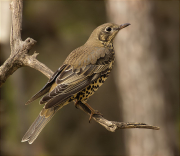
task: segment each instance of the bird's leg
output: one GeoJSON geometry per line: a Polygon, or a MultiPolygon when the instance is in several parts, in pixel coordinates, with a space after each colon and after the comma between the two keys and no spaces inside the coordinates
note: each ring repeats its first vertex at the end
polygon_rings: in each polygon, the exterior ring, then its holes
{"type": "Polygon", "coordinates": [[[91,120],[93,115],[96,114],[94,115],[99,115],[103,116],[101,113],[96,110],[95,110],[87,103],[82,103],[87,107],[88,107],[91,112],[89,120],[89,124],[91,120]]]}
{"type": "Polygon", "coordinates": [[[82,108],[84,111],[89,113],[90,115],[89,122],[90,122],[94,114],[97,115],[99,115],[104,116],[98,111],[93,109],[90,105],[86,103],[82,103],[81,101],[75,100],[74,101],[75,107],[78,108],[79,102],[85,105],[85,106],[87,106],[82,108]]]}
{"type": "Polygon", "coordinates": [[[77,104],[78,106],[78,100],[76,100],[74,104],[77,109],[78,109],[77,104]]]}

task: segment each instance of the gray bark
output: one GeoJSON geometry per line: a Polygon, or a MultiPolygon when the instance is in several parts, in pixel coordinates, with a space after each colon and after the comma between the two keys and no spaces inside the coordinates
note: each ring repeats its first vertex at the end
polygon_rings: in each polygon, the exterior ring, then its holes
{"type": "Polygon", "coordinates": [[[178,2],[170,2],[140,1],[113,1],[109,0],[107,3],[107,14],[111,22],[119,24],[128,23],[132,24],[127,28],[122,30],[117,37],[115,43],[117,67],[118,71],[116,76],[116,80],[120,91],[120,96],[122,99],[122,104],[123,119],[126,121],[138,120],[136,121],[146,122],[161,126],[161,131],[130,130],[125,132],[125,137],[127,148],[126,150],[128,155],[157,155],[170,156],[178,153],[177,136],[177,131],[175,125],[178,123],[177,118],[178,100],[179,102],[178,75],[179,71],[178,62],[178,53],[179,49],[178,42],[179,38],[178,37],[178,2]]]}

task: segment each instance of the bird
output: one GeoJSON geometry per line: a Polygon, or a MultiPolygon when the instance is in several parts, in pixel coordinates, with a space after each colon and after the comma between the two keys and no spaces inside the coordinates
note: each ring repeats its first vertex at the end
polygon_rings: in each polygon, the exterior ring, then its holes
{"type": "Polygon", "coordinates": [[[120,25],[112,23],[106,23],[97,27],[91,34],[89,38],[85,43],[85,44],[72,51],[67,57],[62,65],[57,70],[52,76],[41,90],[29,99],[26,103],[26,105],[29,104],[43,95],[39,103],[45,105],[22,139],[22,143],[28,141],[29,144],[32,144],[46,125],[52,118],[58,110],[72,101],[76,104],[80,102],[87,106],[91,112],[89,122],[94,114],[101,114],[92,108],[87,102],[88,98],[93,95],[96,90],[101,86],[108,77],[112,69],[115,59],[115,53],[113,45],[114,38],[120,30],[130,25],[129,23],[122,24],[120,25]]]}

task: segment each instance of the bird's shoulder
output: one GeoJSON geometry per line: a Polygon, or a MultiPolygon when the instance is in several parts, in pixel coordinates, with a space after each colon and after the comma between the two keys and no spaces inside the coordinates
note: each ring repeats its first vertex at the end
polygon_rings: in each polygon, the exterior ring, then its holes
{"type": "Polygon", "coordinates": [[[67,64],[73,66],[75,68],[80,68],[84,66],[86,66],[90,64],[93,65],[97,64],[98,59],[102,58],[101,59],[109,57],[111,54],[111,50],[103,46],[99,46],[87,45],[86,44],[72,51],[68,56],[64,62],[64,64],[67,64]]]}

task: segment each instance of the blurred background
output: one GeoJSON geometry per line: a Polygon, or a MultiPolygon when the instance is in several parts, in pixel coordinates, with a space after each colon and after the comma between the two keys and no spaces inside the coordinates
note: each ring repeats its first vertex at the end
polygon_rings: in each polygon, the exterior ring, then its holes
{"type": "MultiPolygon", "coordinates": [[[[26,142],[21,144],[21,139],[42,108],[42,106],[38,104],[38,100],[27,106],[24,105],[27,100],[44,86],[48,79],[43,74],[29,67],[24,67],[18,70],[11,76],[7,80],[5,84],[1,87],[0,108],[1,117],[0,124],[1,133],[0,138],[1,150],[0,148],[1,155],[17,155],[21,156],[28,155],[42,155],[46,156],[51,155],[109,155],[154,156],[173,156],[179,154],[179,130],[180,126],[179,115],[179,1],[110,1],[24,1],[23,16],[22,39],[24,40],[28,37],[35,39],[37,43],[30,52],[31,55],[35,51],[39,53],[37,59],[54,71],[61,65],[69,53],[76,48],[84,44],[93,30],[98,26],[107,22],[112,22],[117,24],[130,23],[132,24],[120,32],[117,36],[114,43],[116,54],[116,62],[113,71],[102,87],[90,98],[89,103],[94,109],[98,110],[109,120],[129,122],[142,122],[161,127],[159,131],[144,129],[135,129],[117,130],[114,134],[108,131],[100,125],[93,121],[89,124],[88,120],[89,116],[83,112],[75,108],[72,103],[64,107],[56,114],[41,133],[35,142],[31,146],[26,142]]],[[[10,56],[9,36],[11,23],[11,13],[9,9],[9,1],[0,1],[0,5],[0,65],[10,56]]]]}

